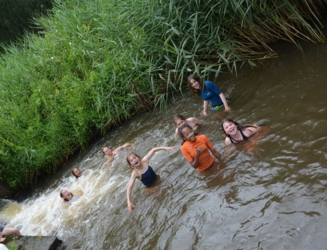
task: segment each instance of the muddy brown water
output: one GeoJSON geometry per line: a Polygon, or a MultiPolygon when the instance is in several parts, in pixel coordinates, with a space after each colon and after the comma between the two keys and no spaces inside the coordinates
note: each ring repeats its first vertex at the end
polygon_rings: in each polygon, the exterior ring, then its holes
{"type": "Polygon", "coordinates": [[[327,239],[325,235],[327,203],[326,195],[327,181],[326,154],[327,144],[327,109],[327,44],[302,44],[303,54],[293,45],[280,43],[275,47],[282,51],[279,58],[264,61],[254,69],[246,65],[238,67],[237,77],[227,73],[221,74],[216,82],[223,92],[232,99],[230,115],[223,112],[213,113],[206,117],[201,114],[202,102],[187,91],[184,96],[177,95],[170,101],[166,112],[144,113],[130,120],[93,145],[48,182],[46,186],[38,189],[33,196],[20,203],[7,201],[0,213],[0,220],[8,225],[18,227],[25,235],[56,235],[65,242],[64,249],[278,249],[326,249],[327,239]],[[220,128],[220,121],[228,115],[242,123],[266,122],[267,134],[256,143],[252,150],[246,150],[246,146],[234,147],[225,161],[226,168],[207,177],[199,174],[186,162],[179,151],[180,141],[174,136],[173,114],[182,114],[187,117],[194,116],[203,120],[208,124],[201,129],[210,139],[218,151],[224,154],[224,136],[220,128]],[[134,187],[131,201],[137,206],[132,214],[127,212],[126,189],[131,171],[128,167],[125,159],[128,153],[133,151],[143,156],[153,147],[162,145],[178,147],[173,153],[159,152],[150,159],[150,164],[161,177],[162,183],[149,193],[138,180],[134,187]],[[105,144],[114,148],[132,140],[137,145],[122,150],[109,168],[104,167],[105,159],[100,150],[105,144]],[[81,198],[68,209],[64,208],[58,192],[63,188],[82,194],[81,198]],[[76,166],[84,170],[82,177],[76,182],[69,171],[76,166]]]}

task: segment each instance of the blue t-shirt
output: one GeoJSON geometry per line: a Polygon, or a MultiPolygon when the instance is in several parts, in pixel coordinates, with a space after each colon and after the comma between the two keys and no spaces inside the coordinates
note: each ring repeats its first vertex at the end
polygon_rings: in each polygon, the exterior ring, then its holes
{"type": "Polygon", "coordinates": [[[200,90],[200,95],[203,100],[208,100],[212,103],[211,104],[213,107],[222,105],[223,103],[219,95],[222,93],[221,90],[212,82],[207,80],[205,81],[204,82],[205,88],[206,90],[204,91],[200,90]]]}

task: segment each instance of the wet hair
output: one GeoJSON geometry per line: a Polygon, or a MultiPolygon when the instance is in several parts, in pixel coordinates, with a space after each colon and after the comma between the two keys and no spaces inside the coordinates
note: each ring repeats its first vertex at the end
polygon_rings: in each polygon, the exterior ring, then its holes
{"type": "Polygon", "coordinates": [[[177,120],[181,120],[185,121],[186,120],[184,116],[177,114],[178,115],[174,115],[173,119],[175,126],[177,126],[176,122],[177,120]]]}
{"type": "Polygon", "coordinates": [[[237,142],[241,142],[239,141],[238,141],[233,138],[228,134],[225,131],[223,124],[227,122],[229,122],[235,124],[238,130],[241,131],[246,128],[250,127],[257,128],[256,126],[250,125],[242,125],[239,123],[235,121],[230,118],[225,118],[222,122],[221,124],[221,128],[223,132],[226,136],[227,137],[232,141],[233,140],[237,142]]]}
{"type": "Polygon", "coordinates": [[[74,173],[74,169],[78,169],[79,171],[79,168],[75,167],[74,167],[71,172],[72,172],[73,175],[77,178],[81,177],[79,176],[78,176],[74,173]]]}
{"type": "Polygon", "coordinates": [[[182,138],[183,141],[182,144],[183,145],[185,141],[184,136],[182,132],[184,128],[188,128],[192,131],[194,130],[187,124],[183,124],[182,126],[178,128],[178,134],[180,138],[182,138]]]}
{"type": "Polygon", "coordinates": [[[104,155],[105,155],[104,151],[102,151],[106,148],[110,148],[106,146],[104,147],[102,147],[101,150],[104,155]]]}
{"type": "Polygon", "coordinates": [[[191,74],[190,76],[189,74],[187,81],[188,85],[194,94],[200,95],[200,90],[196,89],[193,88],[191,82],[192,79],[198,81],[200,85],[202,90],[204,91],[206,90],[205,85],[204,85],[202,80],[199,76],[195,74],[191,74]]]}
{"type": "Polygon", "coordinates": [[[141,157],[135,153],[130,153],[126,158],[126,160],[130,168],[134,169],[131,165],[131,163],[129,162],[129,158],[132,154],[133,155],[140,159],[141,161],[141,157]]]}
{"type": "MultiPolygon", "coordinates": [[[[61,190],[60,193],[60,197],[63,198],[63,194],[62,193],[63,190],[61,190]]],[[[69,200],[68,201],[65,197],[64,200],[64,201],[68,202],[69,200]]],[[[73,194],[72,195],[73,197],[73,194]]]]}

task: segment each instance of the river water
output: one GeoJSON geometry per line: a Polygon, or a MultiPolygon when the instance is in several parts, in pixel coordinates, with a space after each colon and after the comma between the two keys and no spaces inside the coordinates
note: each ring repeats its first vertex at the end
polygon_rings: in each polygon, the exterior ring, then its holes
{"type": "Polygon", "coordinates": [[[194,96],[187,90],[184,96],[177,95],[172,98],[165,112],[156,111],[139,115],[112,131],[105,137],[80,154],[38,188],[31,197],[19,203],[3,200],[0,221],[12,227],[18,227],[24,235],[55,235],[64,241],[64,249],[256,249],[326,249],[327,239],[325,235],[327,204],[326,192],[327,184],[327,132],[326,108],[327,98],[327,44],[302,44],[303,54],[295,46],[280,42],[275,48],[282,50],[279,58],[264,61],[254,69],[246,65],[238,67],[237,77],[226,72],[221,74],[216,82],[223,92],[232,99],[230,115],[224,112],[212,113],[206,117],[202,117],[202,101],[194,96]],[[207,135],[218,151],[224,155],[225,168],[208,176],[200,175],[184,159],[179,150],[181,142],[174,136],[173,114],[181,114],[187,117],[194,116],[204,120],[207,124],[200,130],[207,135]],[[161,177],[163,182],[150,191],[146,190],[139,181],[135,182],[131,201],[137,206],[131,214],[127,212],[126,190],[131,172],[125,160],[128,153],[135,152],[143,157],[151,148],[162,145],[177,147],[171,154],[165,151],[158,152],[150,159],[150,164],[161,177]],[[266,122],[266,135],[259,139],[249,148],[245,145],[233,148],[227,157],[225,153],[224,136],[220,128],[220,121],[228,115],[242,123],[252,123],[262,120],[266,122]],[[121,150],[109,167],[105,166],[105,159],[100,148],[106,145],[114,148],[130,141],[134,142],[135,146],[121,150]],[[64,188],[81,195],[80,199],[67,209],[59,196],[59,191],[64,188]],[[70,173],[74,166],[84,170],[83,175],[77,182],[70,173]]]}

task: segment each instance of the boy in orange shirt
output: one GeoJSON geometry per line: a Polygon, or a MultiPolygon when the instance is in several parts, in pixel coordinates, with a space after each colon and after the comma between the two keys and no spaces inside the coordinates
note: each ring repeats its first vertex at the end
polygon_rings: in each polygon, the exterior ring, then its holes
{"type": "Polygon", "coordinates": [[[190,126],[184,123],[178,130],[179,135],[184,141],[180,149],[182,153],[188,162],[196,169],[201,172],[209,168],[214,164],[215,160],[211,155],[209,149],[216,159],[220,159],[221,157],[220,153],[215,149],[209,139],[204,135],[195,136],[194,132],[190,126]]]}

